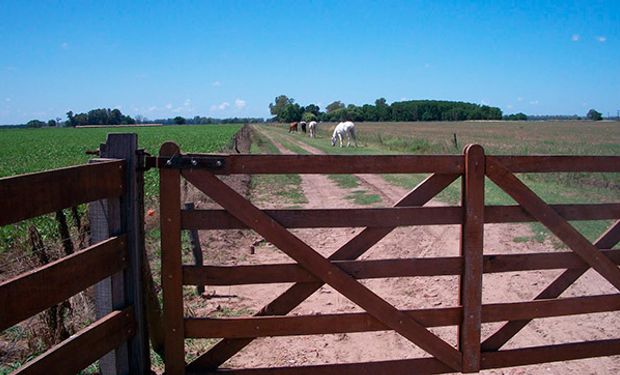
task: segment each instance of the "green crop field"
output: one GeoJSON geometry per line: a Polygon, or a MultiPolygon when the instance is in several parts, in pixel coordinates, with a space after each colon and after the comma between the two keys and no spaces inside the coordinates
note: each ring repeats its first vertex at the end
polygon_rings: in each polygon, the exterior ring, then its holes
{"type": "MultiPolygon", "coordinates": [[[[139,146],[153,155],[157,154],[162,143],[172,140],[178,144],[183,152],[217,152],[231,144],[234,134],[239,131],[242,125],[209,125],[207,126],[177,126],[117,128],[78,128],[10,129],[0,130],[0,178],[20,174],[40,171],[85,163],[95,156],[86,154],[86,150],[96,150],[100,144],[105,142],[107,133],[134,132],[138,134],[139,146]]],[[[27,221],[16,225],[0,227],[0,254],[11,246],[14,237],[24,237],[27,221]]],[[[158,175],[156,169],[145,172],[145,192],[147,199],[151,199],[158,194],[158,175]]],[[[55,236],[55,221],[43,216],[32,220],[42,232],[44,237],[55,236]]]]}
{"type": "MultiPolygon", "coordinates": [[[[134,132],[138,134],[139,145],[153,155],[157,154],[162,143],[169,141],[177,142],[183,152],[216,152],[229,145],[234,134],[240,129],[241,125],[209,125],[207,126],[181,126],[105,128],[15,129],[0,130],[0,177],[33,172],[85,163],[94,156],[84,153],[88,150],[97,149],[100,144],[105,142],[107,133],[134,132]]],[[[152,196],[156,191],[156,175],[155,171],[149,171],[146,175],[145,189],[148,196],[152,196]]]]}

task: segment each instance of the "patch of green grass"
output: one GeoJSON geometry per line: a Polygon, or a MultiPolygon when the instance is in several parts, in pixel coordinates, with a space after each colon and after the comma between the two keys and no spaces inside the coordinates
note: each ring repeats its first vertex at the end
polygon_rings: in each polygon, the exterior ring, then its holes
{"type": "MultiPolygon", "coordinates": [[[[301,177],[296,174],[278,174],[274,175],[253,175],[250,186],[253,192],[258,195],[254,200],[258,201],[273,200],[273,195],[278,196],[281,204],[288,205],[300,205],[308,202],[301,187],[301,177]],[[262,199],[263,192],[269,193],[262,199]]],[[[279,154],[278,149],[270,141],[256,132],[252,132],[252,139],[251,152],[261,154],[268,153],[275,154],[279,154]]]]}
{"type": "Polygon", "coordinates": [[[339,187],[347,189],[356,188],[360,185],[360,181],[356,176],[352,175],[337,174],[328,175],[328,178],[337,184],[339,187]]]}
{"type": "Polygon", "coordinates": [[[355,190],[345,197],[348,199],[359,205],[371,205],[376,203],[381,202],[381,197],[376,194],[370,194],[363,190],[355,190]]]}

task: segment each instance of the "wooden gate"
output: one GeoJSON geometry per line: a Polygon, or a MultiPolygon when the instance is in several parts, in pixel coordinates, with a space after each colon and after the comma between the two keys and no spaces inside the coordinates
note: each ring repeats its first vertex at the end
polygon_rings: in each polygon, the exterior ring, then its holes
{"type": "Polygon", "coordinates": [[[557,297],[591,267],[620,290],[619,252],[611,250],[620,240],[620,220],[592,245],[566,221],[620,219],[620,204],[547,205],[512,173],[537,172],[620,172],[620,157],[521,157],[485,156],[482,146],[466,146],[463,156],[193,155],[183,154],[174,143],[165,143],[154,163],[160,168],[162,267],[165,331],[165,362],[167,374],[199,373],[256,374],[346,374],[475,372],[484,369],[620,354],[620,339],[604,340],[505,350],[501,347],[534,318],[620,310],[620,294],[566,298],[557,297]],[[277,174],[428,173],[432,174],[391,208],[298,210],[261,210],[218,179],[216,174],[277,174]],[[217,369],[257,337],[393,330],[429,353],[432,357],[361,363],[253,369],[217,369]],[[217,267],[183,265],[181,259],[181,231],[187,229],[227,229],[250,228],[294,259],[296,264],[217,267]],[[226,285],[292,282],[296,283],[252,317],[230,319],[184,318],[182,285],[226,285]],[[422,258],[362,261],[355,260],[399,225],[461,225],[461,257],[422,258]],[[427,276],[431,275],[460,275],[459,306],[400,311],[356,280],[370,278],[427,276]],[[483,254],[484,223],[506,223],[540,221],[568,246],[573,252],[504,255],[483,254]],[[563,269],[567,270],[531,301],[515,303],[482,304],[483,273],[505,272],[538,269],[563,269]],[[364,309],[364,313],[299,316],[285,316],[326,283],[364,309]],[[366,227],[326,259],[286,228],[366,227]],[[181,176],[222,206],[224,210],[181,210],[180,185],[181,176]],[[426,203],[460,177],[462,181],[462,205],[448,207],[423,207],[426,203]],[[519,206],[484,206],[485,175],[512,196],[519,206]],[[188,365],[184,360],[184,338],[224,338],[188,365]],[[453,347],[427,329],[435,326],[458,326],[458,348],[453,347]],[[489,338],[481,342],[481,323],[508,322],[489,338]]]}

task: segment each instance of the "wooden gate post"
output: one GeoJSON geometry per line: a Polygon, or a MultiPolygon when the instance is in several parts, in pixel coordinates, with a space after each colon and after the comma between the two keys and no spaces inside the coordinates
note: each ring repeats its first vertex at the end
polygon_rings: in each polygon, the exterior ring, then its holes
{"type": "Polygon", "coordinates": [[[99,362],[103,375],[140,374],[150,374],[150,357],[147,324],[145,318],[145,304],[142,271],[145,260],[144,243],[142,239],[144,214],[143,209],[143,173],[138,167],[138,145],[137,134],[108,134],[107,143],[100,145],[100,156],[104,158],[125,159],[125,188],[121,199],[95,202],[89,205],[89,213],[91,225],[91,241],[96,242],[117,234],[127,233],[129,267],[123,272],[99,283],[96,288],[96,308],[98,318],[113,310],[132,305],[135,319],[135,335],[114,352],[107,355],[99,362]]]}
{"type": "Polygon", "coordinates": [[[485,157],[483,148],[479,145],[467,145],[464,150],[465,171],[462,181],[462,191],[463,221],[461,229],[461,256],[463,260],[463,272],[461,277],[460,294],[460,304],[463,309],[463,318],[459,330],[459,348],[462,353],[462,372],[478,372],[480,367],[481,312],[482,296],[483,248],[484,224],[484,201],[485,157]]]}
{"type": "MultiPolygon", "coordinates": [[[[190,229],[189,232],[190,241],[194,260],[194,264],[197,266],[203,266],[203,257],[198,230],[194,229],[190,229]]],[[[196,292],[199,297],[205,292],[205,286],[201,284],[196,286],[196,292]]],[[[183,204],[186,211],[190,211],[194,210],[195,206],[193,202],[183,204]]]]}

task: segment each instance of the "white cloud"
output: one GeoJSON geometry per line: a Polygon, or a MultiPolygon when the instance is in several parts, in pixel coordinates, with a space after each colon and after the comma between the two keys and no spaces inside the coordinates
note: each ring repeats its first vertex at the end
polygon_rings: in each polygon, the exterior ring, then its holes
{"type": "Polygon", "coordinates": [[[212,84],[213,87],[219,87],[221,86],[221,82],[216,80],[216,82],[215,80],[212,84]]]}
{"type": "Polygon", "coordinates": [[[5,100],[5,102],[11,102],[12,99],[10,97],[6,97],[5,100]]]}
{"type": "Polygon", "coordinates": [[[576,42],[578,42],[581,38],[582,37],[578,34],[573,34],[571,37],[571,41],[576,42]]]}
{"type": "Polygon", "coordinates": [[[68,42],[64,42],[60,44],[60,47],[65,50],[67,50],[69,48],[69,44],[68,42]]]}
{"type": "Polygon", "coordinates": [[[512,104],[508,104],[506,107],[508,108],[506,109],[512,109],[513,107],[513,105],[512,104]]]}
{"type": "Polygon", "coordinates": [[[150,112],[156,111],[159,108],[156,106],[152,106],[148,108],[147,111],[150,112]]]}
{"type": "Polygon", "coordinates": [[[236,99],[234,104],[237,109],[243,109],[247,104],[245,100],[240,99],[236,99]]]}
{"type": "Polygon", "coordinates": [[[186,99],[184,103],[184,106],[187,107],[191,106],[191,99],[186,99]]]}
{"type": "Polygon", "coordinates": [[[223,111],[230,107],[230,103],[226,102],[224,102],[218,105],[212,105],[210,108],[211,111],[223,111]]]}
{"type": "Polygon", "coordinates": [[[532,100],[534,101],[530,101],[529,104],[534,105],[538,105],[539,103],[539,101],[537,100],[532,100]]]}
{"type": "Polygon", "coordinates": [[[172,104],[170,103],[169,103],[165,105],[166,110],[167,109],[171,109],[172,108],[172,104]]]}
{"type": "Polygon", "coordinates": [[[517,101],[522,102],[524,100],[523,97],[517,97],[517,101]]]}
{"type": "Polygon", "coordinates": [[[606,42],[607,38],[604,36],[597,36],[596,39],[598,42],[602,43],[606,42]]]}

